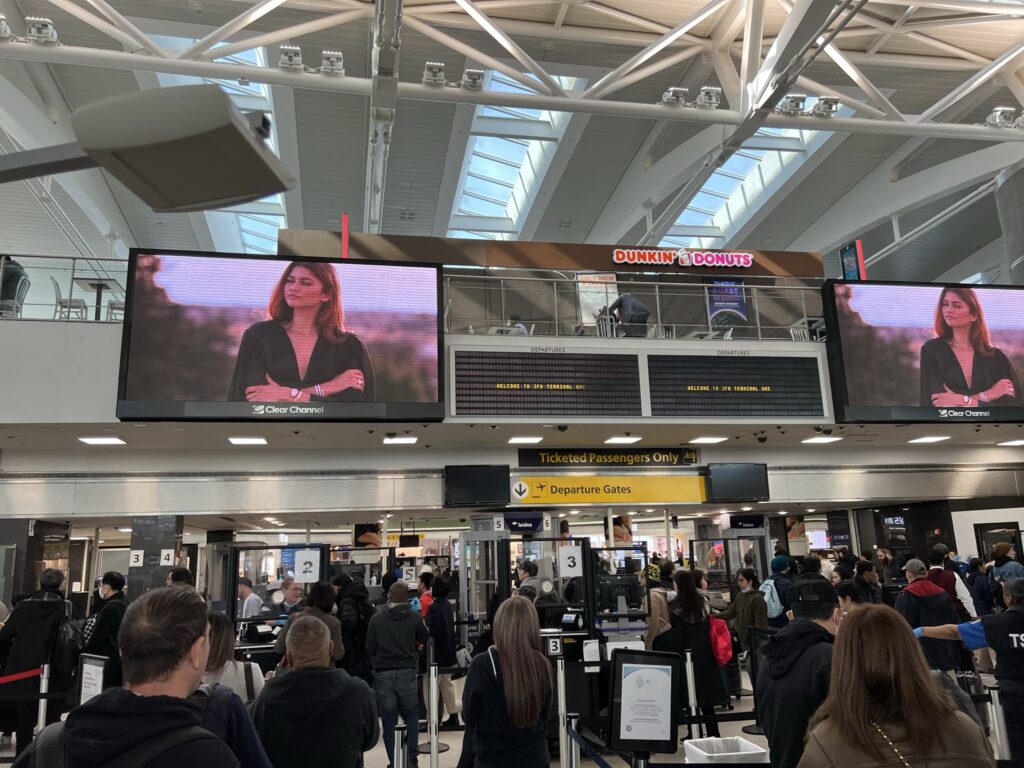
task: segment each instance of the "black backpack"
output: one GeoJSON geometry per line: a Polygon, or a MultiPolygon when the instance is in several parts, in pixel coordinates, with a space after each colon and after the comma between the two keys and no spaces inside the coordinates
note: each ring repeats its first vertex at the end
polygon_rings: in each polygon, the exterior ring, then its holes
{"type": "MultiPolygon", "coordinates": [[[[212,733],[197,725],[168,732],[157,738],[144,741],[120,755],[111,762],[106,764],[103,768],[145,768],[154,760],[173,748],[191,741],[202,739],[217,739],[212,733]]],[[[35,768],[67,768],[70,764],[63,737],[64,722],[59,722],[44,729],[37,738],[33,746],[35,768]]]]}
{"type": "Polygon", "coordinates": [[[77,674],[79,658],[85,648],[86,642],[83,620],[73,620],[66,612],[57,628],[50,653],[51,676],[65,679],[74,678],[77,674]]]}

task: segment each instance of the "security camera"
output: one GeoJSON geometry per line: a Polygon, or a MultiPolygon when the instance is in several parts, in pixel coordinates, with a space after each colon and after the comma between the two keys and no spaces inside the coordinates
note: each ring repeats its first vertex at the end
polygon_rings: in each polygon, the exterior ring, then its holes
{"type": "Polygon", "coordinates": [[[389,432],[385,434],[386,438],[391,439],[395,438],[398,435],[394,432],[389,432]]]}
{"type": "Polygon", "coordinates": [[[763,435],[759,435],[758,437],[757,435],[757,441],[762,444],[767,442],[768,438],[767,437],[763,435]]]}
{"type": "Polygon", "coordinates": [[[824,428],[821,430],[824,435],[831,435],[833,431],[831,428],[824,428]]]}
{"type": "Polygon", "coordinates": [[[819,433],[819,434],[823,432],[823,427],[819,426],[815,426],[813,429],[814,432],[819,433]]]}
{"type": "Polygon", "coordinates": [[[569,429],[568,425],[557,425],[556,429],[560,432],[565,432],[569,429]]]}

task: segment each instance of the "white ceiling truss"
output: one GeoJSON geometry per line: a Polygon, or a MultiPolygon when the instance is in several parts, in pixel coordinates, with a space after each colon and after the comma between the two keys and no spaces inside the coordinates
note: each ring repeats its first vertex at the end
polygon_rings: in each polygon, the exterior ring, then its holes
{"type": "MultiPolygon", "coordinates": [[[[680,0],[379,0],[195,0],[203,29],[183,50],[163,41],[186,16],[140,0],[0,0],[15,37],[0,41],[0,59],[23,64],[23,75],[0,69],[0,129],[22,147],[33,148],[67,142],[70,108],[61,79],[71,69],[132,71],[143,85],[155,75],[262,84],[272,94],[280,154],[298,176],[306,116],[298,92],[364,99],[365,145],[323,149],[360,154],[361,229],[388,233],[398,210],[409,223],[401,232],[442,235],[461,230],[530,240],[564,227],[566,240],[657,244],[671,238],[724,247],[756,239],[773,210],[786,215],[786,202],[806,179],[838,162],[852,138],[872,137],[881,155],[842,188],[813,221],[800,224],[777,248],[824,249],[896,215],[963,190],[971,204],[983,196],[976,189],[1024,155],[1024,129],[987,127],[977,113],[998,97],[1019,108],[1024,102],[1024,5],[1008,0],[680,0]],[[518,221],[471,219],[459,206],[472,173],[468,161],[477,137],[560,145],[538,175],[535,193],[518,221]],[[430,145],[448,154],[417,179],[415,167],[395,168],[393,140],[404,119],[414,133],[424,104],[448,105],[446,131],[430,145]],[[588,180],[586,201],[565,199],[587,170],[587,144],[616,121],[637,121],[602,171],[600,192],[588,180]],[[813,97],[836,95],[843,108],[832,118],[777,113],[781,99],[798,91],[813,97]],[[737,153],[778,158],[778,173],[755,188],[723,166],[737,153]],[[361,39],[363,50],[348,52],[346,75],[322,67],[314,41],[361,39]],[[60,45],[25,40],[24,15],[49,15],[56,21],[60,45]],[[300,45],[305,58],[300,69],[276,66],[282,44],[300,45]],[[583,49],[593,57],[593,75],[567,87],[564,73],[580,66],[583,49]],[[417,186],[433,205],[425,219],[404,214],[417,186]],[[729,197],[744,196],[746,211],[724,203],[718,211],[695,203],[699,196],[729,197]],[[430,54],[448,66],[433,84],[420,82],[421,69],[430,54]],[[691,106],[702,86],[722,88],[719,108],[691,106]],[[963,154],[903,175],[959,141],[963,154]],[[674,86],[690,89],[685,105],[659,102],[660,93],[674,86]],[[552,121],[513,119],[535,113],[572,116],[557,136],[552,121]],[[261,66],[225,59],[256,49],[262,49],[261,66]],[[480,87],[463,77],[465,68],[489,72],[480,87]],[[683,224],[687,210],[708,214],[713,220],[683,224]],[[900,80],[928,83],[919,95],[900,80]],[[519,87],[490,87],[495,78],[519,87]]],[[[54,177],[117,253],[136,243],[135,228],[101,171],[54,177]]],[[[317,218],[305,223],[315,190],[304,182],[282,201],[290,226],[324,226],[317,218]]],[[[200,218],[190,217],[197,244],[219,241],[200,218]]],[[[966,205],[951,205],[926,231],[958,220],[966,205]]],[[[883,256],[912,241],[904,233],[883,256]]]]}

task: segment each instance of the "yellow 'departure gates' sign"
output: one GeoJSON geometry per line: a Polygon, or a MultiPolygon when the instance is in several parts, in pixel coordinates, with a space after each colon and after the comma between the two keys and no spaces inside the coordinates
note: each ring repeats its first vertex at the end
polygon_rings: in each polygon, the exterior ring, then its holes
{"type": "Polygon", "coordinates": [[[596,504],[651,504],[700,503],[706,499],[704,477],[697,475],[618,475],[569,476],[540,476],[522,475],[512,477],[510,496],[514,505],[596,504]]]}

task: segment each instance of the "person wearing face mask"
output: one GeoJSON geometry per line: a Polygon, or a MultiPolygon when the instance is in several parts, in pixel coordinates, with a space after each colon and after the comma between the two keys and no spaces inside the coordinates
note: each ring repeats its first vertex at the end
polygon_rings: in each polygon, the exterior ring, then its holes
{"type": "Polygon", "coordinates": [[[757,709],[770,747],[770,760],[773,768],[796,768],[802,756],[809,721],[829,693],[834,638],[841,618],[839,602],[833,587],[824,579],[806,582],[789,590],[787,602],[791,605],[792,620],[775,634],[763,647],[764,660],[759,669],[756,688],[757,709]]]}
{"type": "Polygon", "coordinates": [[[752,627],[764,630],[768,626],[767,605],[764,596],[759,590],[760,583],[754,568],[744,568],[737,573],[736,580],[739,592],[726,610],[713,614],[722,620],[732,620],[741,646],[744,651],[748,650],[748,630],[752,627]]]}
{"type": "Polygon", "coordinates": [[[107,657],[109,661],[104,672],[104,687],[120,687],[123,681],[120,655],[118,651],[118,636],[128,604],[123,592],[126,582],[123,575],[114,570],[103,574],[99,591],[101,597],[104,601],[103,607],[97,615],[92,633],[84,648],[84,653],[107,657]]]}

